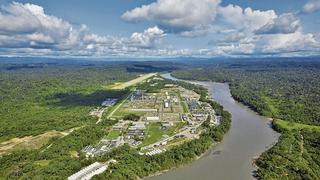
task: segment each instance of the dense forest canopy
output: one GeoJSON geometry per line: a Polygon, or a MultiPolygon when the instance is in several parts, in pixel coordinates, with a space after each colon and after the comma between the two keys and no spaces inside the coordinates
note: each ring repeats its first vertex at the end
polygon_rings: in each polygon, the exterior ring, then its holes
{"type": "Polygon", "coordinates": [[[259,157],[256,162],[259,168],[256,175],[260,179],[320,179],[320,140],[319,142],[320,131],[320,61],[316,59],[302,59],[240,60],[220,62],[206,62],[202,64],[198,64],[195,68],[176,71],[172,74],[179,78],[197,80],[209,80],[229,83],[232,96],[237,100],[248,106],[262,115],[274,118],[273,124],[275,129],[282,134],[278,143],[259,157]]]}
{"type": "Polygon", "coordinates": [[[36,135],[51,130],[56,130],[61,131],[86,124],[95,122],[97,119],[88,116],[89,112],[101,104],[106,97],[110,97],[119,96],[125,92],[110,91],[106,91],[106,86],[116,82],[124,82],[133,79],[142,73],[151,72],[157,72],[177,69],[176,63],[162,62],[120,62],[77,60],[68,59],[66,60],[59,59],[27,58],[24,60],[20,58],[0,58],[4,62],[0,62],[0,115],[1,119],[0,124],[0,142],[15,137],[20,137],[30,135],[36,135]]]}
{"type": "Polygon", "coordinates": [[[105,97],[117,95],[116,94],[120,92],[103,91],[105,86],[117,81],[126,81],[135,78],[138,74],[133,72],[128,74],[125,66],[113,65],[99,65],[95,66],[69,65],[34,64],[14,65],[2,64],[0,68],[0,98],[1,102],[0,109],[0,142],[15,137],[19,137],[29,135],[36,135],[49,130],[58,130],[60,131],[90,123],[95,122],[96,119],[88,116],[90,110],[100,105],[105,97]]]}
{"type": "Polygon", "coordinates": [[[199,80],[209,80],[223,82],[227,82],[230,84],[231,92],[234,98],[244,103],[263,115],[295,122],[320,125],[320,62],[308,60],[306,62],[294,60],[274,61],[252,61],[251,61],[218,63],[207,64],[194,69],[176,71],[172,74],[180,78],[199,80]]]}

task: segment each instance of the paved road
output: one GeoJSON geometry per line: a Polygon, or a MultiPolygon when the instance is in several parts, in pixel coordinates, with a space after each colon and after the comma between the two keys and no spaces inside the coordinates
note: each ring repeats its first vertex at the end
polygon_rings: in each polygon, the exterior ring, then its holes
{"type": "Polygon", "coordinates": [[[113,116],[114,113],[125,103],[135,90],[132,90],[134,91],[130,93],[126,98],[127,99],[124,99],[121,103],[117,105],[115,109],[107,116],[107,120],[108,119],[113,116]]]}

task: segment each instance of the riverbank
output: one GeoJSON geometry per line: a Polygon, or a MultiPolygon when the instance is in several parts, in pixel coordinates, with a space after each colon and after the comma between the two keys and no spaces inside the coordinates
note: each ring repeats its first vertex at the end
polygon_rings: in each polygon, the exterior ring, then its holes
{"type": "Polygon", "coordinates": [[[319,126],[312,126],[298,123],[294,123],[281,120],[273,120],[273,128],[278,131],[281,135],[278,142],[274,146],[264,153],[258,158],[256,162],[259,167],[257,173],[257,177],[261,179],[320,179],[320,168],[318,158],[319,160],[320,150],[318,146],[318,142],[320,138],[320,131],[319,126]]]}
{"type": "Polygon", "coordinates": [[[211,147],[205,152],[199,156],[198,156],[193,160],[189,163],[181,165],[176,167],[172,167],[172,168],[157,172],[157,173],[147,176],[148,177],[139,178],[139,180],[144,180],[152,178],[158,176],[165,174],[167,172],[180,168],[184,167],[189,165],[195,161],[196,161],[206,156],[206,154],[207,156],[210,150],[211,152],[211,149],[218,145],[221,142],[215,142],[217,143],[213,143],[211,147]]]}
{"type": "MultiPolygon", "coordinates": [[[[173,170],[162,174],[153,178],[154,180],[177,179],[181,179],[190,180],[199,178],[211,180],[214,179],[253,179],[253,171],[257,169],[252,162],[253,158],[258,156],[265,151],[278,140],[279,134],[272,130],[270,125],[270,121],[254,112],[247,107],[236,101],[232,98],[228,85],[223,83],[201,82],[187,81],[185,82],[200,84],[208,88],[210,97],[223,106],[232,116],[232,123],[230,131],[226,134],[221,142],[212,148],[214,151],[220,153],[213,153],[190,164],[190,165],[174,169],[173,170]]],[[[177,79],[169,75],[166,75],[170,78],[177,80],[177,79]]]]}

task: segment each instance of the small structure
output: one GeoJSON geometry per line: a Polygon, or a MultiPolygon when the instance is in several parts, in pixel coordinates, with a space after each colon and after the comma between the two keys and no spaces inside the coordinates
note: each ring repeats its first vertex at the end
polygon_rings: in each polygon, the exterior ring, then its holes
{"type": "Polygon", "coordinates": [[[188,118],[186,114],[183,114],[182,113],[181,118],[183,121],[187,121],[188,119],[188,118]]]}
{"type": "Polygon", "coordinates": [[[104,106],[108,107],[112,106],[116,103],[118,99],[116,98],[106,98],[102,103],[101,105],[104,106]]]}
{"type": "Polygon", "coordinates": [[[202,112],[193,112],[192,115],[193,117],[198,118],[204,117],[206,115],[202,112]]]}
{"type": "Polygon", "coordinates": [[[174,103],[178,103],[178,101],[179,103],[178,98],[174,98],[172,99],[174,103]]]}
{"type": "Polygon", "coordinates": [[[184,138],[186,136],[182,134],[178,134],[180,135],[175,135],[174,138],[176,139],[180,138],[184,138]]]}
{"type": "Polygon", "coordinates": [[[115,130],[122,131],[123,130],[126,123],[122,121],[120,121],[113,126],[113,130],[115,130]]]}
{"type": "Polygon", "coordinates": [[[144,90],[137,90],[133,93],[132,94],[130,98],[131,101],[138,100],[143,100],[148,97],[144,90]]]}
{"type": "Polygon", "coordinates": [[[68,180],[88,180],[90,179],[94,176],[102,173],[106,170],[108,166],[104,164],[97,162],[94,163],[86,167],[74,174],[68,177],[68,180]]]}
{"type": "Polygon", "coordinates": [[[167,122],[163,122],[161,125],[161,129],[165,130],[169,129],[172,125],[172,123],[167,122]]]}
{"type": "Polygon", "coordinates": [[[195,100],[187,100],[187,103],[190,110],[194,110],[199,109],[199,102],[195,100]]]}
{"type": "Polygon", "coordinates": [[[196,129],[195,128],[191,128],[190,132],[191,134],[195,134],[196,133],[196,129]]]}
{"type": "Polygon", "coordinates": [[[133,122],[131,127],[129,127],[129,131],[130,129],[135,130],[142,130],[146,129],[145,122],[133,122]]]}
{"type": "Polygon", "coordinates": [[[141,144],[143,143],[141,141],[137,141],[133,139],[128,139],[126,142],[129,146],[134,147],[136,147],[140,145],[141,144]]]}
{"type": "Polygon", "coordinates": [[[85,152],[86,152],[86,157],[94,157],[94,152],[95,154],[96,148],[95,147],[88,145],[90,146],[86,146],[81,150],[85,152]]]}
{"type": "Polygon", "coordinates": [[[148,121],[159,121],[159,116],[147,116],[146,119],[148,121]]]}
{"type": "Polygon", "coordinates": [[[105,154],[115,148],[123,145],[124,143],[123,138],[124,137],[120,136],[116,139],[110,140],[106,139],[102,139],[98,145],[94,147],[92,146],[87,146],[82,149],[86,154],[86,156],[87,158],[92,157],[100,156],[105,154]]]}
{"type": "Polygon", "coordinates": [[[145,123],[143,122],[133,122],[132,126],[129,127],[127,133],[126,132],[126,137],[127,139],[131,139],[132,137],[136,137],[140,139],[143,139],[145,134],[144,130],[146,129],[145,123]]]}
{"type": "Polygon", "coordinates": [[[146,153],[146,155],[150,156],[154,156],[153,155],[161,153],[166,151],[166,149],[162,148],[164,149],[155,149],[151,151],[146,153]]]}
{"type": "Polygon", "coordinates": [[[169,104],[170,100],[168,99],[164,99],[164,108],[169,108],[169,104]]]}

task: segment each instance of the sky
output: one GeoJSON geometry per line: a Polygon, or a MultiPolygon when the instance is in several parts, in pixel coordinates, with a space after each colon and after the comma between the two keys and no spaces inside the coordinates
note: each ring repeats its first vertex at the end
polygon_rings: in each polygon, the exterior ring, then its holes
{"type": "Polygon", "coordinates": [[[118,0],[114,1],[92,0],[20,0],[14,1],[0,0],[0,56],[17,56],[90,57],[220,57],[279,57],[320,56],[320,0],[152,0],[118,0]]]}

